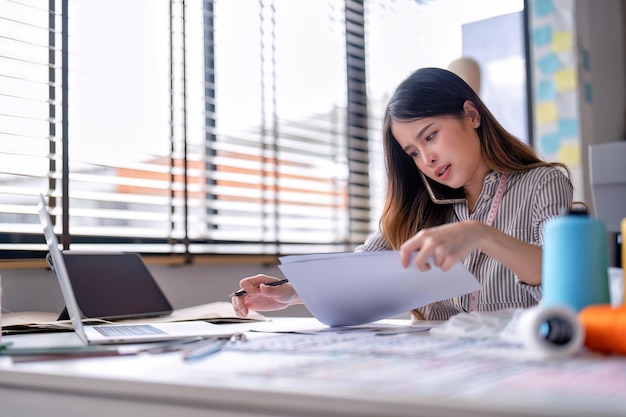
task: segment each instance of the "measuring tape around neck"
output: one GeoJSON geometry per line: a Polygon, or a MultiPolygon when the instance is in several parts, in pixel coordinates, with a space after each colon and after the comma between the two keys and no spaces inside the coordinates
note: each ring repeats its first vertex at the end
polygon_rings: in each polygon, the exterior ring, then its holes
{"type": "MultiPolygon", "coordinates": [[[[508,174],[501,174],[499,181],[498,187],[492,201],[491,205],[486,222],[484,223],[489,226],[493,226],[497,213],[502,202],[503,196],[505,191],[508,178],[508,174]]],[[[469,305],[469,312],[476,311],[478,304],[479,290],[470,294],[469,305]]],[[[482,252],[478,249],[478,256],[482,252]]]]}

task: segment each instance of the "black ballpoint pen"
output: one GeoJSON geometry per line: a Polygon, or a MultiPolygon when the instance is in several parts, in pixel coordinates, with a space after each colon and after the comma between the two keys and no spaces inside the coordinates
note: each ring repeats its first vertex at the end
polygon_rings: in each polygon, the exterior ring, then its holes
{"type": "MultiPolygon", "coordinates": [[[[288,282],[288,279],[284,279],[280,280],[267,283],[263,285],[272,286],[277,286],[282,285],[288,282]]],[[[230,293],[229,297],[236,297],[246,295],[247,293],[245,290],[241,289],[231,294],[230,293]]]]}

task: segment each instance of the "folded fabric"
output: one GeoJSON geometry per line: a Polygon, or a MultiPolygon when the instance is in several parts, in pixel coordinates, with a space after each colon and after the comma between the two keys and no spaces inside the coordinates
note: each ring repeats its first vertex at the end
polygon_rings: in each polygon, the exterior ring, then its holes
{"type": "Polygon", "coordinates": [[[440,336],[487,338],[503,342],[512,349],[517,349],[526,353],[529,357],[546,358],[555,358],[567,356],[578,352],[583,346],[585,332],[577,317],[576,313],[572,308],[565,306],[538,306],[526,309],[509,309],[493,312],[481,312],[461,313],[452,317],[446,322],[430,330],[431,335],[440,336]]]}
{"type": "Polygon", "coordinates": [[[442,324],[431,329],[430,334],[437,336],[466,337],[485,338],[499,338],[501,333],[510,322],[518,311],[524,311],[521,309],[507,309],[491,312],[482,312],[476,311],[468,313],[460,313],[452,317],[442,324]]]}

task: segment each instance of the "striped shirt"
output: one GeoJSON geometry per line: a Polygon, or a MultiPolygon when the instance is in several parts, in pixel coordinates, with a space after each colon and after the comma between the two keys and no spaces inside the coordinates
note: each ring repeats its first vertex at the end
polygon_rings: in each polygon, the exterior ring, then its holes
{"type": "MultiPolygon", "coordinates": [[[[543,227],[546,221],[559,215],[563,210],[572,207],[573,189],[571,182],[561,170],[551,167],[540,167],[520,173],[509,174],[503,197],[492,226],[509,235],[523,241],[539,246],[543,246],[543,227]]],[[[536,305],[541,298],[541,285],[532,286],[521,282],[514,273],[494,259],[476,249],[461,261],[483,286],[479,293],[477,311],[494,311],[510,308],[526,308],[536,305]]],[[[474,220],[486,223],[492,200],[496,192],[501,174],[492,171],[486,175],[481,193],[471,214],[465,202],[454,204],[454,212],[452,221],[465,221],[474,220]]],[[[469,310],[469,294],[434,303],[424,310],[426,318],[432,320],[444,320],[455,314],[469,310]]],[[[390,246],[379,231],[373,234],[354,251],[376,251],[391,250],[390,246]]]]}

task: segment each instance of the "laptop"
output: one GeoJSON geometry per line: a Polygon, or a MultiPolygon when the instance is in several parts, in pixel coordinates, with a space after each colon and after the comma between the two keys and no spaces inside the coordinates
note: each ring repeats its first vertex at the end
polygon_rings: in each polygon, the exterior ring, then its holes
{"type": "Polygon", "coordinates": [[[116,324],[88,325],[82,322],[83,315],[77,303],[73,287],[64,260],[63,253],[60,249],[52,224],[44,196],[40,194],[39,198],[38,209],[39,218],[44,230],[44,235],[49,251],[48,258],[54,272],[58,279],[68,314],[75,332],[84,343],[92,345],[107,344],[139,343],[165,341],[169,340],[202,337],[228,337],[235,333],[232,328],[228,329],[219,325],[201,321],[196,321],[147,324],[116,324]]]}
{"type": "MultiPolygon", "coordinates": [[[[171,314],[173,310],[169,301],[148,269],[140,255],[136,253],[91,253],[67,251],[63,251],[62,255],[79,309],[85,318],[109,320],[134,319],[165,316],[171,314]]],[[[57,320],[70,320],[66,307],[57,320]]],[[[54,271],[54,264],[48,255],[48,262],[54,271]]]]}

